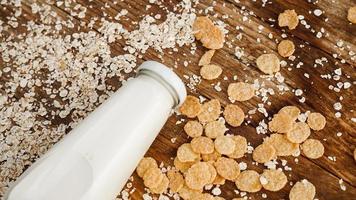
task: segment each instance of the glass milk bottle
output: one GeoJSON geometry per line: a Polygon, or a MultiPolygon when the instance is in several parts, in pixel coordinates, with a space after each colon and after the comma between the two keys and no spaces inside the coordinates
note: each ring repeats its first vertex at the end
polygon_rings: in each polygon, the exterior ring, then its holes
{"type": "Polygon", "coordinates": [[[114,94],[80,123],[73,130],[29,168],[20,177],[11,188],[7,196],[7,200],[111,200],[115,198],[165,123],[171,112],[172,108],[180,104],[185,100],[186,92],[184,84],[176,74],[164,65],[153,61],[145,61],[138,69],[138,76],[128,81],[114,94]]]}

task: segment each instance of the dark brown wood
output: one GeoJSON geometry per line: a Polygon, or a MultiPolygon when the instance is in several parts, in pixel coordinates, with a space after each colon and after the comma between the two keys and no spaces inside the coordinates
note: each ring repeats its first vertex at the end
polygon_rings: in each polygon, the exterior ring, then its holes
{"type": "MultiPolygon", "coordinates": [[[[299,70],[294,67],[291,71],[286,68],[282,68],[281,73],[286,79],[285,84],[291,88],[303,90],[306,102],[301,104],[292,93],[270,96],[271,106],[265,106],[272,115],[282,107],[286,105],[297,105],[303,112],[308,110],[322,113],[327,119],[326,128],[318,132],[313,131],[311,137],[321,140],[325,147],[325,153],[323,157],[314,161],[303,156],[298,157],[299,162],[295,164],[293,156],[284,158],[292,169],[287,175],[290,182],[295,182],[305,178],[309,180],[316,186],[317,194],[316,198],[321,200],[332,199],[348,200],[356,197],[356,163],[353,157],[353,151],[356,146],[356,124],[350,121],[354,114],[355,92],[353,88],[336,93],[328,89],[329,85],[336,85],[337,81],[321,78],[320,75],[329,73],[340,67],[344,73],[351,77],[347,80],[352,83],[356,78],[355,68],[356,62],[348,57],[348,51],[341,51],[335,47],[337,41],[342,40],[356,53],[356,25],[350,25],[345,18],[348,7],[356,4],[352,1],[342,0],[336,4],[331,1],[321,1],[317,4],[308,3],[302,0],[278,0],[265,7],[261,7],[261,2],[242,0],[238,3],[232,0],[216,2],[213,14],[218,13],[217,18],[225,22],[229,31],[226,39],[234,46],[230,48],[226,45],[214,55],[212,62],[220,65],[223,69],[223,74],[218,80],[210,81],[203,80],[197,87],[197,91],[189,91],[193,96],[201,95],[209,99],[218,98],[224,107],[229,102],[226,92],[228,84],[233,81],[233,76],[237,75],[239,80],[252,82],[262,74],[256,67],[255,59],[265,51],[277,53],[275,39],[281,40],[281,35],[284,31],[296,45],[296,61],[286,61],[295,65],[299,62],[305,63],[299,70]],[[311,26],[318,31],[322,28],[330,35],[326,38],[317,39],[315,35],[301,25],[295,30],[283,30],[274,22],[269,22],[269,18],[276,19],[284,9],[295,9],[298,14],[302,14],[311,26]],[[340,96],[344,97],[341,118],[335,119],[333,105],[340,96]],[[235,46],[243,47],[245,55],[242,60],[238,60],[234,55],[235,46]],[[313,68],[315,60],[322,57],[328,58],[328,63],[323,67],[313,68]],[[325,12],[322,16],[317,17],[307,12],[319,8],[325,12]],[[255,16],[248,16],[248,21],[242,21],[243,13],[247,9],[254,12],[255,16]],[[217,92],[211,84],[221,82],[222,92],[217,92]],[[345,192],[340,190],[339,179],[343,179],[347,188],[345,192]],[[259,24],[265,26],[261,33],[257,32],[259,24]],[[242,33],[243,37],[240,41],[235,39],[238,33],[242,33]],[[336,162],[329,160],[327,156],[336,156],[336,162]],[[332,53],[337,53],[341,56],[333,59],[332,53]],[[274,40],[268,38],[269,33],[273,34],[274,40]],[[344,134],[340,137],[336,136],[337,131],[344,134]],[[222,18],[223,14],[230,15],[227,19],[222,18]],[[340,58],[346,59],[346,63],[341,63],[340,58]],[[244,28],[236,31],[236,25],[244,28]],[[309,74],[310,78],[304,77],[305,72],[309,74]],[[229,80],[222,80],[225,75],[229,80]],[[326,16],[330,20],[325,22],[326,16]],[[259,37],[261,43],[256,42],[259,37]],[[304,48],[298,47],[305,44],[304,48]]],[[[104,12],[113,17],[122,9],[128,9],[128,15],[120,22],[129,30],[135,29],[138,25],[132,23],[141,19],[144,14],[159,13],[165,15],[163,9],[155,7],[146,12],[145,7],[148,2],[142,0],[113,3],[109,1],[94,1],[78,0],[77,2],[88,8],[86,16],[83,20],[71,16],[67,11],[41,0],[37,2],[50,5],[62,19],[71,19],[77,26],[82,22],[88,23],[91,17],[102,17],[104,12]],[[104,7],[105,3],[109,4],[108,8],[104,7]]],[[[172,166],[174,156],[179,145],[190,140],[183,131],[183,124],[176,125],[176,121],[183,117],[174,115],[170,117],[146,155],[151,156],[168,166],[172,166]],[[172,138],[177,138],[175,143],[170,142],[172,138]]],[[[175,71],[179,76],[188,75],[199,74],[197,63],[206,50],[198,43],[198,48],[195,55],[191,55],[189,47],[181,47],[178,52],[170,54],[166,51],[161,60],[158,53],[151,49],[144,54],[142,59],[138,59],[138,63],[147,60],[160,60],[169,66],[173,66],[176,62],[180,65],[175,71]],[[192,61],[188,67],[183,66],[183,61],[192,61]]],[[[252,116],[251,123],[235,128],[230,127],[229,133],[243,135],[255,147],[260,144],[265,136],[256,134],[255,128],[261,120],[265,118],[261,113],[252,116]]],[[[263,190],[255,194],[248,194],[253,199],[262,199],[261,194],[266,193],[269,199],[288,199],[288,194],[291,187],[289,184],[279,192],[270,192],[263,190]]],[[[144,192],[142,180],[133,172],[135,192],[131,195],[132,199],[141,199],[144,192]]],[[[256,107],[262,101],[255,96],[252,100],[237,103],[245,112],[256,107]]],[[[237,188],[231,181],[222,187],[223,195],[227,200],[237,196],[233,191],[237,188]]],[[[19,17],[19,21],[26,21],[38,18],[31,13],[30,3],[24,2],[23,9],[25,15],[19,17]]],[[[121,40],[111,45],[113,55],[119,55],[127,52],[122,49],[125,45],[125,41],[121,40]]],[[[251,154],[237,161],[245,161],[249,167],[262,173],[263,165],[255,166],[251,164],[251,154]]],[[[8,9],[0,11],[0,20],[7,21],[6,17],[11,14],[12,7],[5,7],[8,9]]],[[[212,5],[212,1],[203,1],[197,5],[198,11],[212,5]]],[[[275,89],[278,83],[276,80],[269,81],[261,79],[266,85],[275,89]]],[[[8,34],[22,33],[26,31],[23,27],[18,29],[9,29],[8,34]]],[[[170,10],[177,1],[165,1],[164,5],[170,10]]],[[[79,30],[64,29],[63,34],[71,33],[79,30]]],[[[109,81],[117,88],[121,87],[114,79],[109,81]]],[[[89,31],[85,25],[80,27],[80,31],[89,31]]],[[[94,24],[94,31],[99,28],[101,24],[94,24]]]]}

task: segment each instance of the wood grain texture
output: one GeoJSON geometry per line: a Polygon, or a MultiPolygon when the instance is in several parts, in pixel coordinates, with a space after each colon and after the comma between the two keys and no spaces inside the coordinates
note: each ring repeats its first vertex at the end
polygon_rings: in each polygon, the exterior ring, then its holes
{"type": "MultiPolygon", "coordinates": [[[[328,89],[329,85],[336,85],[337,81],[321,78],[321,74],[328,74],[339,68],[351,78],[347,80],[351,82],[356,80],[356,60],[351,60],[347,51],[336,48],[336,44],[340,39],[356,53],[356,25],[350,25],[345,18],[348,7],[356,4],[353,0],[341,0],[334,3],[330,0],[313,4],[303,0],[278,0],[263,8],[260,1],[228,1],[216,1],[213,14],[217,14],[217,19],[224,21],[229,31],[226,39],[232,46],[225,45],[223,49],[218,50],[212,59],[212,63],[219,64],[223,69],[223,74],[218,80],[210,81],[203,80],[197,87],[196,91],[189,91],[193,96],[201,95],[209,99],[218,98],[224,107],[229,103],[226,92],[228,84],[233,81],[233,75],[237,76],[239,81],[247,81],[251,83],[257,78],[268,86],[276,90],[279,83],[275,80],[267,80],[258,78],[262,73],[256,68],[255,59],[264,52],[276,53],[277,44],[275,40],[281,41],[281,34],[284,33],[297,45],[295,61],[287,61],[295,65],[299,62],[304,62],[303,66],[298,69],[294,67],[290,70],[286,67],[280,70],[286,80],[284,84],[291,88],[303,90],[306,102],[301,104],[295,95],[290,92],[280,95],[270,96],[271,105],[265,106],[270,114],[274,114],[285,105],[297,105],[303,112],[308,110],[322,113],[327,119],[327,126],[321,131],[312,133],[311,137],[321,140],[325,147],[325,153],[323,157],[314,161],[303,156],[298,157],[299,162],[295,164],[294,157],[285,157],[293,171],[286,172],[290,183],[306,178],[316,186],[317,193],[316,198],[323,200],[331,199],[350,200],[356,197],[356,163],[353,157],[353,151],[356,147],[356,124],[350,121],[354,116],[355,91],[353,88],[336,93],[328,89]],[[302,14],[313,29],[320,31],[322,27],[330,36],[317,39],[314,34],[299,24],[296,30],[281,29],[276,23],[267,19],[276,19],[279,13],[286,9],[295,9],[298,14],[302,14]],[[338,101],[340,95],[344,98],[341,118],[335,118],[333,104],[338,101]],[[328,62],[322,67],[313,67],[315,60],[323,57],[327,58],[328,62]],[[236,58],[234,50],[236,46],[244,49],[244,57],[240,60],[236,58]],[[326,12],[322,16],[317,17],[309,13],[318,8],[326,12]],[[217,92],[211,84],[221,82],[222,92],[217,92]],[[255,16],[248,16],[248,21],[243,21],[244,12],[253,11],[255,16]],[[339,185],[339,179],[343,179],[347,189],[342,191],[339,185]],[[336,162],[331,161],[327,156],[336,156],[336,162]],[[264,26],[262,32],[258,34],[258,25],[264,26]],[[242,40],[235,39],[238,33],[242,34],[242,40]],[[337,137],[336,132],[343,132],[342,137],[337,137]],[[340,54],[338,58],[332,57],[334,53],[340,54]],[[269,33],[273,34],[273,40],[268,37],[269,33]],[[237,25],[244,29],[235,30],[237,25]],[[309,74],[309,78],[305,78],[305,73],[309,74]],[[221,15],[228,15],[227,20],[221,15]],[[222,80],[225,75],[228,80],[222,80]],[[347,62],[342,63],[340,58],[347,62]],[[304,49],[299,47],[305,45],[304,49]],[[326,23],[325,18],[329,19],[326,23]]],[[[104,12],[113,17],[122,9],[128,9],[128,15],[121,22],[127,29],[131,30],[138,27],[130,21],[138,21],[146,14],[164,14],[163,9],[155,6],[147,12],[146,8],[147,2],[143,0],[119,2],[115,5],[110,1],[94,1],[78,0],[77,2],[88,8],[86,16],[83,20],[70,16],[69,12],[43,0],[37,2],[50,5],[62,19],[71,19],[77,26],[82,22],[88,23],[91,17],[102,17],[104,12]],[[111,5],[105,8],[105,4],[111,5]]],[[[183,124],[176,125],[176,121],[182,117],[171,116],[146,155],[151,156],[168,166],[172,166],[176,150],[180,145],[190,140],[183,131],[183,124]],[[171,143],[171,138],[177,138],[175,143],[171,143]]],[[[138,60],[139,64],[145,60],[159,60],[169,66],[174,66],[177,62],[179,67],[173,70],[187,83],[188,81],[182,76],[187,75],[199,74],[199,68],[197,62],[206,50],[199,43],[195,55],[190,54],[190,47],[179,48],[179,52],[171,54],[166,50],[162,60],[156,51],[150,49],[138,60]],[[191,61],[187,68],[183,66],[183,61],[191,61]]],[[[265,136],[256,134],[255,128],[261,120],[265,118],[262,114],[258,113],[250,119],[251,123],[235,128],[229,127],[229,133],[242,135],[255,147],[260,144],[265,136]]],[[[261,193],[266,193],[269,199],[288,199],[288,194],[291,187],[289,184],[278,192],[271,192],[263,190],[255,194],[248,194],[253,199],[262,199],[261,193]]],[[[142,180],[133,172],[135,192],[131,195],[132,199],[141,199],[144,192],[142,180]]],[[[228,182],[222,187],[222,196],[228,199],[239,197],[235,193],[236,186],[232,182],[228,182]]],[[[245,112],[256,107],[261,102],[260,98],[255,97],[251,100],[237,103],[245,112]]],[[[19,17],[19,21],[34,20],[39,16],[32,15],[29,1],[25,2],[23,8],[25,15],[19,17]]],[[[118,55],[126,53],[123,49],[125,41],[121,40],[111,45],[113,55],[118,55]]],[[[245,161],[249,168],[262,172],[263,166],[256,166],[251,164],[251,154],[237,161],[245,161]]],[[[203,1],[197,5],[197,10],[202,10],[212,5],[213,1],[203,1]]],[[[11,7],[1,10],[0,19],[6,22],[6,18],[11,12],[11,7]]],[[[23,26],[18,29],[9,29],[7,34],[18,34],[26,31],[23,26]]],[[[169,11],[179,1],[174,0],[163,2],[169,11]]],[[[75,32],[79,30],[64,29],[63,34],[75,32]]],[[[111,82],[117,90],[120,86],[113,78],[111,82]]],[[[86,31],[91,30],[83,24],[79,31],[86,31]]],[[[96,32],[100,25],[95,23],[94,29],[96,32]]]]}

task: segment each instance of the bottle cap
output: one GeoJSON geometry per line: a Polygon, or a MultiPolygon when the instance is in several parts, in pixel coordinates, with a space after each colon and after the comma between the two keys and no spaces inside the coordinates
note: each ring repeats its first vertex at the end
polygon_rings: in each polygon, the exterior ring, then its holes
{"type": "Polygon", "coordinates": [[[173,91],[177,97],[178,99],[177,106],[181,105],[185,100],[187,94],[185,86],[183,82],[176,73],[165,65],[155,61],[146,61],[140,65],[138,69],[138,72],[144,71],[148,71],[151,72],[156,75],[168,85],[173,91]]]}

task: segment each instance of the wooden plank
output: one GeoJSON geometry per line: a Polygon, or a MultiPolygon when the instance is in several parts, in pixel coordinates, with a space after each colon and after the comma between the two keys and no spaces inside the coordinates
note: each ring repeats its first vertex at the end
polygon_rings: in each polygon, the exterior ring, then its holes
{"type": "MultiPolygon", "coordinates": [[[[303,157],[299,157],[299,161],[296,165],[292,158],[286,158],[288,165],[294,169],[289,180],[294,182],[303,178],[310,180],[317,186],[317,199],[348,199],[356,195],[354,162],[350,151],[354,149],[355,141],[355,126],[348,121],[353,115],[352,111],[343,113],[344,118],[335,121],[333,114],[332,104],[339,95],[328,92],[328,84],[335,84],[329,80],[321,80],[319,75],[334,70],[333,66],[328,66],[321,68],[312,68],[304,67],[290,71],[283,67],[282,74],[287,78],[286,84],[293,88],[303,88],[307,89],[304,94],[308,97],[306,104],[298,103],[298,99],[293,94],[278,95],[271,97],[273,103],[268,109],[273,114],[280,108],[287,104],[297,105],[304,110],[318,111],[327,116],[328,120],[327,128],[311,137],[320,139],[327,138],[327,142],[323,142],[326,148],[326,155],[337,155],[337,162],[333,163],[325,157],[312,161],[303,157]],[[338,178],[343,178],[346,182],[347,191],[341,192],[338,183],[338,178]],[[336,130],[345,133],[341,138],[335,136],[336,130]],[[310,73],[310,79],[306,79],[303,74],[310,73]],[[311,79],[315,84],[309,84],[311,79]],[[346,170],[340,171],[341,167],[346,170]]],[[[279,40],[280,31],[275,28],[270,28],[262,34],[256,34],[258,24],[267,24],[257,18],[247,24],[234,20],[243,18],[236,7],[228,3],[224,8],[220,2],[215,6],[217,13],[228,13],[233,18],[224,20],[230,27],[229,40],[235,37],[237,33],[233,28],[237,25],[244,27],[243,40],[232,42],[233,46],[245,47],[245,60],[240,61],[235,58],[233,49],[225,47],[214,56],[213,62],[221,65],[229,81],[220,80],[223,92],[216,92],[211,85],[217,81],[203,81],[197,88],[197,93],[209,98],[218,98],[225,106],[228,102],[226,91],[227,85],[232,79],[233,75],[238,75],[240,80],[247,80],[251,82],[261,74],[256,68],[254,62],[255,58],[265,50],[274,53],[276,44],[268,39],[267,34],[272,31],[279,40]],[[256,44],[255,39],[263,37],[261,44],[256,44]]],[[[172,166],[171,157],[175,156],[175,152],[178,146],[188,140],[182,129],[182,125],[175,126],[178,117],[172,116],[150,149],[147,154],[172,166]],[[177,137],[177,142],[173,144],[169,139],[177,137]]],[[[179,59],[180,67],[174,70],[182,77],[186,74],[199,74],[199,69],[196,64],[205,49],[199,46],[195,56],[190,56],[190,48],[184,47],[177,53],[171,55],[166,52],[163,62],[172,67],[179,59]],[[183,60],[191,60],[192,64],[187,67],[183,67],[183,60]],[[185,55],[189,55],[189,59],[185,58],[185,55]]],[[[145,1],[130,2],[122,2],[104,10],[112,15],[124,8],[129,10],[128,18],[133,21],[139,20],[145,11],[145,1]]],[[[254,128],[260,120],[264,118],[261,114],[253,116],[252,123],[232,130],[230,132],[244,135],[254,147],[261,143],[263,135],[257,135],[254,128]]],[[[297,49],[296,54],[301,57],[306,66],[312,66],[315,58],[326,55],[330,63],[337,62],[325,51],[312,46],[310,49],[297,49]]],[[[92,1],[93,7],[88,9],[87,16],[83,21],[87,21],[93,16],[100,16],[102,12],[101,8],[105,3],[98,1],[92,1]]],[[[287,186],[282,191],[275,193],[262,191],[267,194],[269,199],[276,199],[287,198],[291,186],[287,186]]],[[[140,179],[134,174],[135,179],[134,184],[138,191],[133,194],[133,199],[142,199],[143,185],[140,179]]],[[[233,191],[236,187],[231,182],[223,186],[223,196],[227,198],[237,197],[233,191]]],[[[238,103],[245,111],[254,108],[260,101],[257,97],[246,103],[238,103]]],[[[125,45],[124,41],[120,41],[112,45],[113,53],[118,55],[125,52],[121,49],[125,45]]],[[[139,62],[150,59],[159,60],[158,53],[150,49],[139,62]]],[[[341,66],[343,71],[349,74],[354,79],[352,64],[341,66]]],[[[247,162],[250,167],[259,171],[263,168],[250,165],[251,158],[249,154],[248,157],[241,160],[247,162]]],[[[346,102],[353,102],[353,98],[345,100],[343,104],[348,111],[353,105],[346,102]]],[[[354,97],[353,91],[342,91],[344,97],[354,97]]],[[[292,40],[297,44],[303,44],[305,39],[296,37],[292,40]]],[[[274,81],[265,81],[267,85],[275,88],[278,83],[274,81]]],[[[59,9],[54,8],[64,19],[68,15],[59,9]]],[[[261,199],[261,193],[250,195],[255,199],[261,199]]],[[[135,28],[129,21],[123,25],[135,28]]],[[[200,8],[204,8],[208,5],[203,4],[200,8]]],[[[84,26],[82,30],[87,30],[84,26]]],[[[98,28],[99,24],[94,26],[98,28]]]]}

